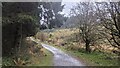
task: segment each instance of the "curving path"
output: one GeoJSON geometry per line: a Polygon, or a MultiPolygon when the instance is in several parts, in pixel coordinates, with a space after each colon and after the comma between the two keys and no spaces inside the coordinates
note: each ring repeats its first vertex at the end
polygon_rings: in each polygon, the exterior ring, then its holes
{"type": "Polygon", "coordinates": [[[42,44],[43,47],[50,51],[54,54],[54,58],[53,63],[54,61],[54,66],[86,66],[84,65],[79,61],[71,56],[56,48],[52,46],[46,44],[42,44]]]}

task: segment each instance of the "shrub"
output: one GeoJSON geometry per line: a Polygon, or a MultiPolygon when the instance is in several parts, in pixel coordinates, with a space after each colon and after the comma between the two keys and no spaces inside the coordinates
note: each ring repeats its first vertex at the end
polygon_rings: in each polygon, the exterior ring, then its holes
{"type": "Polygon", "coordinates": [[[35,36],[36,39],[38,39],[43,42],[47,40],[48,40],[48,38],[46,34],[42,32],[38,32],[35,36]]]}

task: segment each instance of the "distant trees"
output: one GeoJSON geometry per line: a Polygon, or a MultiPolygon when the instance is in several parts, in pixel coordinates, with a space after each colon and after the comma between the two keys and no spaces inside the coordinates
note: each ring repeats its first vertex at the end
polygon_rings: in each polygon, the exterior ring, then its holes
{"type": "Polygon", "coordinates": [[[68,28],[72,28],[77,26],[79,21],[78,20],[77,16],[72,16],[68,18],[67,18],[63,26],[64,27],[68,28]],[[73,24],[73,22],[74,22],[74,23],[73,24]]]}
{"type": "MultiPolygon", "coordinates": [[[[65,5],[61,5],[61,2],[42,2],[44,3],[40,3],[39,9],[40,15],[40,20],[42,20],[44,24],[45,23],[46,23],[49,29],[56,27],[60,27],[63,23],[63,19],[64,21],[63,17],[64,19],[63,15],[60,14],[60,13],[62,10],[64,6],[65,5]]],[[[40,25],[43,26],[45,25],[40,25]]]]}

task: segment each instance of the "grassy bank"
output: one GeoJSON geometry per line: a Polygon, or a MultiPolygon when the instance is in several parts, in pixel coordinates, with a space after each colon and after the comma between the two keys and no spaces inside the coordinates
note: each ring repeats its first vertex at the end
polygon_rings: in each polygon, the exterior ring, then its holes
{"type": "MultiPolygon", "coordinates": [[[[30,65],[35,66],[53,66],[53,61],[52,63],[53,59],[53,54],[49,51],[46,49],[42,47],[40,51],[42,51],[43,55],[39,57],[40,56],[34,57],[36,56],[32,56],[31,59],[32,64],[30,65]]],[[[37,42],[39,41],[37,40],[33,37],[34,41],[37,43],[38,43],[37,47],[38,45],[39,47],[39,43],[41,47],[41,42],[37,42]]]]}
{"type": "Polygon", "coordinates": [[[45,52],[47,56],[41,58],[41,64],[38,65],[42,66],[53,66],[53,54],[49,51],[45,49],[45,52]]]}
{"type": "Polygon", "coordinates": [[[73,55],[76,56],[81,59],[85,61],[87,64],[91,66],[91,65],[95,66],[93,65],[98,66],[118,66],[117,59],[113,59],[109,57],[112,56],[110,54],[106,54],[99,52],[94,52],[89,54],[82,52],[78,51],[80,52],[76,51],[70,50],[72,51],[68,51],[73,55]]]}
{"type": "Polygon", "coordinates": [[[33,56],[31,58],[30,57],[32,64],[29,65],[32,66],[30,65],[35,66],[52,66],[53,65],[52,61],[53,55],[52,53],[45,49],[44,50],[45,56],[43,57],[39,57],[37,58],[33,56]]]}

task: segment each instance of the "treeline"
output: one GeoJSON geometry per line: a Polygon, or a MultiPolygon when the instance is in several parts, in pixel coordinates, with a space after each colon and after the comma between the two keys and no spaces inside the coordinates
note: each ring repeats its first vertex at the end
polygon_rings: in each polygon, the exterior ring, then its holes
{"type": "Polygon", "coordinates": [[[48,3],[44,2],[42,3],[40,3],[39,8],[40,15],[39,13],[40,19],[40,23],[41,21],[40,27],[41,25],[40,29],[47,29],[58,28],[62,26],[64,21],[66,21],[66,16],[65,18],[63,14],[60,14],[62,11],[64,7],[64,5],[61,5],[61,2],[46,2],[48,3]]]}

